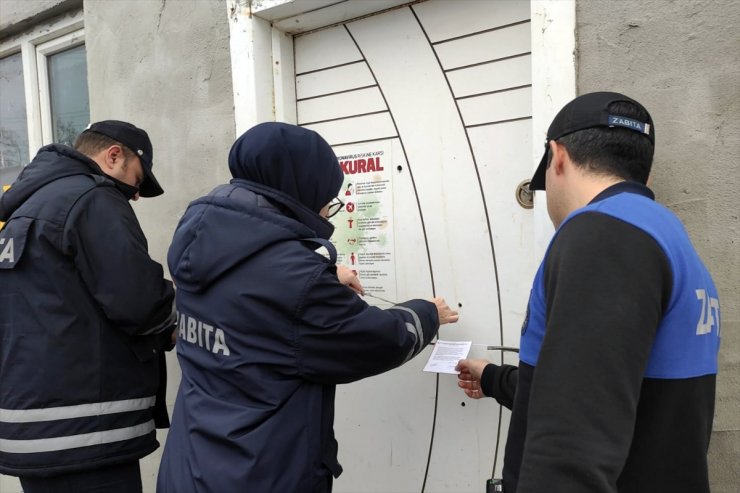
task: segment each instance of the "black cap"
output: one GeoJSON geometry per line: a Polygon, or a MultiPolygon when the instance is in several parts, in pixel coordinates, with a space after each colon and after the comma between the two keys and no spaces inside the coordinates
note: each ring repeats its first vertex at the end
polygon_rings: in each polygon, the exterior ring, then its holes
{"type": "Polygon", "coordinates": [[[532,177],[529,190],[545,190],[545,178],[548,156],[549,142],[581,130],[598,127],[626,128],[642,134],[654,144],[654,128],[652,119],[646,109],[638,102],[622,94],[611,92],[595,92],[579,96],[564,106],[553,120],[548,130],[545,145],[545,151],[537,169],[532,177]],[[642,109],[648,117],[646,122],[639,121],[631,117],[622,116],[609,112],[608,107],[614,102],[629,102],[642,109]]]}
{"type": "Polygon", "coordinates": [[[151,142],[146,132],[130,123],[116,120],[107,120],[89,124],[84,132],[92,132],[104,135],[124,145],[140,157],[145,177],[139,188],[139,194],[143,197],[154,197],[163,194],[164,192],[155,177],[152,170],[153,164],[153,151],[151,142]]]}

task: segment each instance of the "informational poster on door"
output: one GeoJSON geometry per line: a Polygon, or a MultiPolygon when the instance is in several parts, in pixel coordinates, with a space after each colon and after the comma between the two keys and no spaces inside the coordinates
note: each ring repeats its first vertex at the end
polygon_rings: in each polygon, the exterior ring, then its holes
{"type": "Polygon", "coordinates": [[[352,147],[348,153],[345,147],[338,159],[344,175],[344,182],[338,196],[344,204],[343,210],[330,219],[336,228],[332,240],[338,252],[337,263],[345,265],[356,272],[367,294],[378,298],[366,297],[368,303],[380,305],[388,304],[380,299],[396,301],[396,283],[393,232],[393,162],[390,143],[376,142],[352,147]]]}

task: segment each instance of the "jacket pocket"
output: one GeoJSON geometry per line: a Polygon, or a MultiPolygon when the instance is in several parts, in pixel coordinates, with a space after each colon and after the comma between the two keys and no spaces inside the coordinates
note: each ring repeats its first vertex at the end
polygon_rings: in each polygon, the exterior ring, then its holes
{"type": "Polygon", "coordinates": [[[158,336],[135,336],[129,338],[128,345],[129,347],[141,363],[147,363],[158,355],[160,345],[158,336]]]}

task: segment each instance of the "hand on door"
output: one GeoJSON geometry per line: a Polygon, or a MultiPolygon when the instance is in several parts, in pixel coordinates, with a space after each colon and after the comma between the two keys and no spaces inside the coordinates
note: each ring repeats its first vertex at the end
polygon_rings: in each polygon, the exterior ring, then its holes
{"type": "Polygon", "coordinates": [[[457,322],[459,317],[458,312],[451,309],[446,302],[443,297],[437,297],[431,300],[436,306],[438,311],[439,320],[439,324],[442,325],[449,323],[453,323],[457,322]]]}
{"type": "Polygon", "coordinates": [[[355,271],[343,265],[337,265],[337,276],[340,282],[341,283],[347,286],[358,294],[364,295],[364,289],[361,284],[359,279],[355,271]]]}

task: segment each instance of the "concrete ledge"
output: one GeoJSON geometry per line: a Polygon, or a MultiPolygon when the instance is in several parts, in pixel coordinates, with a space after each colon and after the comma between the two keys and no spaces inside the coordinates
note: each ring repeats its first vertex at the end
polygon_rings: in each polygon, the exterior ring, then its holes
{"type": "Polygon", "coordinates": [[[19,1],[13,2],[4,1],[0,2],[0,40],[13,36],[49,19],[57,16],[71,10],[82,9],[83,5],[83,0],[28,0],[23,2],[19,1]]]}

